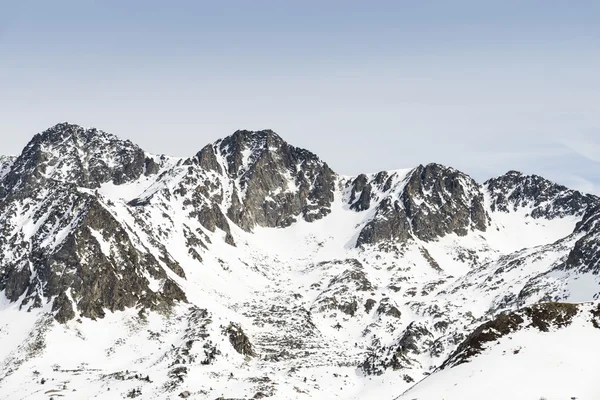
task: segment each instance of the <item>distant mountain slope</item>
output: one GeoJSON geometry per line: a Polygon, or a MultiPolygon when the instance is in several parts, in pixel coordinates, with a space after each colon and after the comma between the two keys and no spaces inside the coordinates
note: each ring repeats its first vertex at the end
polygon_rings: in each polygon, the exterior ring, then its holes
{"type": "MultiPolygon", "coordinates": [[[[514,171],[480,184],[461,171],[437,164],[349,177],[337,174],[313,153],[290,145],[273,131],[241,131],[208,145],[187,159],[148,154],[136,145],[99,130],[61,123],[34,137],[17,158],[0,158],[0,337],[0,397],[9,399],[62,397],[79,398],[227,398],[328,399],[395,398],[418,382],[409,392],[437,396],[451,380],[470,380],[462,373],[470,365],[504,364],[504,358],[487,356],[502,349],[507,338],[486,342],[485,350],[462,364],[458,362],[482,327],[508,315],[522,316],[541,302],[564,302],[577,310],[573,323],[552,337],[575,341],[582,323],[589,338],[595,338],[594,319],[584,320],[595,306],[569,304],[599,300],[600,198],[514,171]]],[[[578,353],[564,362],[591,362],[591,354],[578,353]]],[[[518,337],[542,334],[518,323],[518,337]]],[[[522,362],[536,363],[534,356],[522,362]]]]}

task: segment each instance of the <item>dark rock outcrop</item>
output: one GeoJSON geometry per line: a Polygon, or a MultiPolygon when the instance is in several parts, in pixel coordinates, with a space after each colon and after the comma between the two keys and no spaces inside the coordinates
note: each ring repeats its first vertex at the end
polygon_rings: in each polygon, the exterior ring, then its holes
{"type": "MultiPolygon", "coordinates": [[[[178,285],[169,278],[160,262],[149,252],[138,249],[131,241],[128,234],[107,210],[91,195],[79,193],[66,186],[62,192],[55,192],[41,204],[40,211],[46,219],[40,219],[38,230],[26,241],[21,233],[0,237],[0,248],[6,249],[0,257],[0,287],[11,301],[16,301],[24,295],[21,307],[39,307],[45,299],[54,299],[53,308],[57,320],[64,322],[75,317],[75,310],[83,317],[102,318],[106,310],[114,311],[136,306],[158,309],[178,301],[186,301],[185,295],[178,285]],[[155,292],[151,289],[146,274],[161,283],[161,289],[155,292]],[[56,236],[56,232],[71,228],[63,239],[56,236]],[[104,243],[110,243],[110,253],[106,252],[104,243]]],[[[8,205],[4,211],[9,218],[0,221],[10,227],[10,216],[15,210],[8,205]]]]}
{"type": "Polygon", "coordinates": [[[380,315],[386,315],[395,318],[401,318],[401,313],[395,304],[389,298],[385,298],[381,300],[381,301],[378,308],[377,309],[376,313],[380,315]]]}
{"type": "Polygon", "coordinates": [[[365,306],[365,311],[367,314],[370,313],[373,308],[377,302],[373,299],[368,299],[365,301],[364,308],[365,306]]]}
{"type": "Polygon", "coordinates": [[[328,264],[345,264],[349,267],[335,276],[330,280],[326,289],[322,291],[313,304],[312,309],[316,312],[322,312],[328,310],[338,310],[353,317],[359,309],[359,304],[363,303],[363,297],[369,292],[375,289],[364,271],[361,263],[355,259],[347,259],[321,263],[320,266],[324,266],[328,264]]]}
{"type": "MultiPolygon", "coordinates": [[[[238,131],[212,146],[225,158],[227,168],[226,173],[229,178],[239,182],[239,191],[234,192],[231,205],[226,214],[235,223],[246,230],[250,230],[256,225],[268,227],[285,227],[296,221],[297,214],[309,222],[329,214],[333,199],[335,175],[333,171],[315,155],[309,151],[291,146],[270,130],[262,131],[238,131]]],[[[215,165],[211,158],[209,150],[204,150],[203,162],[214,169],[215,165]]]]}
{"type": "Polygon", "coordinates": [[[12,193],[23,197],[33,194],[50,180],[76,184],[78,187],[95,188],[106,182],[112,182],[116,185],[137,180],[141,175],[157,173],[158,169],[153,160],[147,157],[143,150],[129,141],[123,140],[102,131],[91,128],[87,129],[68,123],[60,123],[42,133],[35,135],[14,162],[0,185],[0,196],[4,197],[12,193]]]}
{"type": "Polygon", "coordinates": [[[484,185],[490,195],[492,211],[506,212],[513,211],[526,207],[531,208],[530,215],[534,218],[545,218],[549,219],[571,215],[582,216],[589,207],[600,205],[600,199],[595,196],[568,189],[564,186],[552,182],[537,175],[525,175],[517,171],[510,171],[503,175],[486,181],[484,185]]]}
{"type": "Polygon", "coordinates": [[[575,234],[583,235],[577,241],[569,253],[566,260],[556,268],[559,270],[567,270],[576,271],[580,273],[587,273],[600,274],[600,252],[598,246],[600,242],[600,205],[589,209],[575,228],[575,234]]]}
{"type": "Polygon", "coordinates": [[[388,369],[397,370],[410,367],[418,363],[414,357],[431,349],[434,344],[434,336],[424,325],[413,321],[405,329],[400,337],[392,345],[376,348],[372,348],[359,368],[367,375],[379,375],[383,373],[388,369]]]}
{"type": "Polygon", "coordinates": [[[525,328],[532,327],[545,332],[551,327],[561,328],[570,325],[573,318],[579,312],[579,308],[578,304],[549,302],[536,304],[513,312],[502,313],[490,321],[484,323],[478,327],[460,344],[456,350],[441,366],[442,369],[447,367],[454,366],[467,362],[472,358],[483,351],[487,343],[494,342],[500,338],[509,334],[525,328]],[[526,325],[527,321],[531,321],[526,325]]]}
{"type": "Polygon", "coordinates": [[[162,309],[187,298],[179,286],[167,276],[165,267],[184,277],[182,270],[161,245],[163,255],[158,259],[147,249],[132,239],[129,232],[106,207],[96,189],[104,183],[111,182],[116,185],[134,181],[144,175],[158,174],[163,160],[155,160],[129,141],[124,141],[97,129],[86,129],[67,123],[61,123],[34,137],[17,158],[11,161],[10,169],[0,183],[0,288],[11,301],[21,301],[21,307],[33,308],[42,306],[46,301],[53,301],[52,309],[58,322],[66,322],[78,315],[91,318],[102,318],[106,310],[114,311],[136,306],[154,309],[162,309]],[[27,215],[30,227],[21,226],[23,215],[27,215]]]}
{"type": "Polygon", "coordinates": [[[371,185],[368,183],[367,176],[363,174],[361,174],[352,182],[352,186],[350,198],[351,207],[350,208],[356,211],[363,211],[369,209],[371,204],[371,185]],[[357,194],[360,193],[360,194],[357,200],[357,194]]]}
{"type": "Polygon", "coordinates": [[[235,323],[230,323],[228,327],[224,329],[223,334],[227,335],[233,348],[240,354],[252,357],[256,356],[256,354],[251,343],[249,339],[242,329],[240,325],[235,323]]]}
{"type": "MultiPolygon", "coordinates": [[[[404,184],[399,192],[392,192],[386,195],[378,205],[374,217],[362,229],[357,240],[357,246],[372,244],[387,240],[405,241],[413,237],[428,241],[453,233],[465,235],[472,230],[486,231],[489,218],[485,210],[483,193],[479,185],[468,176],[456,170],[435,164],[414,168],[406,177],[404,184]]],[[[385,177],[379,174],[374,179],[384,183],[385,177]]],[[[383,185],[391,188],[392,183],[383,185]]]]}
{"type": "MultiPolygon", "coordinates": [[[[180,160],[151,156],[134,144],[98,130],[61,123],[34,137],[18,157],[0,158],[0,289],[9,300],[29,309],[51,301],[56,320],[64,322],[79,316],[100,319],[106,311],[124,310],[129,307],[163,309],[187,298],[176,281],[186,278],[182,266],[170,256],[163,242],[181,221],[172,215],[182,212],[190,221],[183,234],[188,253],[197,263],[202,263],[204,252],[209,251],[211,232],[218,232],[229,245],[236,246],[234,224],[249,232],[256,227],[287,227],[301,218],[309,222],[328,216],[339,182],[345,204],[352,210],[369,217],[356,237],[358,247],[391,242],[432,241],[449,234],[465,235],[473,231],[485,231],[490,223],[484,204],[485,190],[490,194],[492,212],[505,212],[529,206],[533,218],[554,218],[566,216],[584,216],[576,229],[578,240],[557,269],[596,273],[600,272],[600,258],[597,246],[600,236],[600,199],[569,190],[537,176],[526,176],[513,171],[480,185],[459,171],[436,164],[422,165],[408,172],[398,171],[363,174],[348,180],[339,177],[313,153],[291,146],[272,131],[239,131],[202,149],[192,158],[180,160]],[[124,202],[118,214],[110,195],[103,194],[104,184],[120,185],[133,182],[145,176],[154,183],[136,199],[124,202]],[[152,227],[148,219],[161,213],[165,227],[152,227]]],[[[315,311],[336,310],[350,316],[363,312],[400,318],[400,309],[385,298],[378,303],[368,297],[376,289],[358,259],[338,261],[348,265],[337,271],[311,307],[315,311]]],[[[424,246],[420,253],[438,273],[445,272],[424,246]]],[[[422,288],[421,295],[426,297],[436,289],[434,285],[422,288]]],[[[391,285],[390,290],[399,291],[399,287],[391,285]]]]}
{"type": "Polygon", "coordinates": [[[286,227],[297,221],[298,217],[310,222],[323,218],[331,212],[331,204],[334,198],[336,174],[312,152],[291,146],[270,130],[258,131],[237,131],[232,135],[205,147],[192,158],[184,161],[179,166],[184,173],[165,177],[166,188],[134,201],[136,205],[149,204],[157,194],[167,198],[174,196],[181,198],[189,216],[198,219],[205,228],[212,232],[217,228],[225,232],[225,239],[229,244],[236,245],[228,222],[232,222],[247,231],[252,231],[255,226],[270,227],[286,227]],[[173,184],[167,181],[174,178],[179,180],[173,184]]]}

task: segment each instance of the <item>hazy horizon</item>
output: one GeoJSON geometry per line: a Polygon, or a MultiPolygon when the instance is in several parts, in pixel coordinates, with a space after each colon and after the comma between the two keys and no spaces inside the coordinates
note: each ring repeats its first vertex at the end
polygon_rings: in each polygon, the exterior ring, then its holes
{"type": "Polygon", "coordinates": [[[0,17],[0,50],[5,57],[0,65],[2,154],[18,154],[33,135],[61,121],[95,127],[136,143],[149,152],[188,157],[208,143],[242,129],[272,129],[290,143],[316,153],[338,173],[350,175],[436,162],[458,168],[480,181],[513,169],[538,174],[573,188],[600,194],[600,29],[600,4],[593,2],[507,2],[492,4],[470,1],[418,3],[385,1],[374,4],[350,1],[287,3],[271,1],[177,2],[169,6],[161,2],[70,1],[4,3],[0,17]]]}

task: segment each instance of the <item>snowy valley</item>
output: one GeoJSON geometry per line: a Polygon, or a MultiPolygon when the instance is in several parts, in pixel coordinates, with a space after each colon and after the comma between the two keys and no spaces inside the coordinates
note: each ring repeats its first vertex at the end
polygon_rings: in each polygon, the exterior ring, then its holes
{"type": "Polygon", "coordinates": [[[433,164],[357,176],[341,176],[311,152],[290,145],[272,131],[239,131],[201,149],[189,159],[149,154],[136,145],[99,130],[61,123],[34,137],[19,156],[0,159],[0,399],[181,399],[388,399],[409,400],[600,399],[593,363],[600,346],[600,199],[551,182],[539,176],[512,171],[481,184],[454,168],[433,164]]]}

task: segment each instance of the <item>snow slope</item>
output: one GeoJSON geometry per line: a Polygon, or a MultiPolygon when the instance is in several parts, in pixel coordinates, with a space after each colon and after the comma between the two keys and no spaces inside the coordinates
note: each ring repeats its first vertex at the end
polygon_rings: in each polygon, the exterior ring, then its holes
{"type": "Polygon", "coordinates": [[[175,399],[189,392],[190,398],[359,399],[400,399],[561,398],[567,395],[585,399],[596,396],[591,370],[575,367],[591,365],[595,339],[600,332],[591,321],[592,305],[585,305],[570,325],[547,333],[528,327],[501,338],[467,363],[440,369],[479,326],[505,313],[546,301],[589,302],[597,299],[600,288],[593,265],[597,198],[574,192],[539,178],[512,173],[480,185],[457,170],[436,165],[350,177],[337,175],[313,154],[290,146],[272,132],[240,132],[208,146],[189,160],[149,155],[134,145],[98,131],[62,125],[37,137],[11,165],[2,182],[0,260],[0,399],[113,398],[175,399]],[[98,163],[92,155],[96,145],[106,152],[98,163]],[[556,377],[567,367],[570,385],[556,377]],[[494,386],[509,379],[519,391],[507,385],[494,386]],[[569,353],[556,345],[569,342],[569,353]]]}
{"type": "Polygon", "coordinates": [[[402,400],[466,400],[543,399],[552,400],[569,399],[588,400],[600,398],[600,387],[596,382],[595,361],[588,356],[600,352],[600,331],[591,321],[593,317],[589,310],[597,309],[598,305],[585,304],[568,327],[551,328],[549,332],[541,332],[533,327],[526,328],[502,337],[469,362],[438,371],[424,379],[397,399],[402,400]]]}

